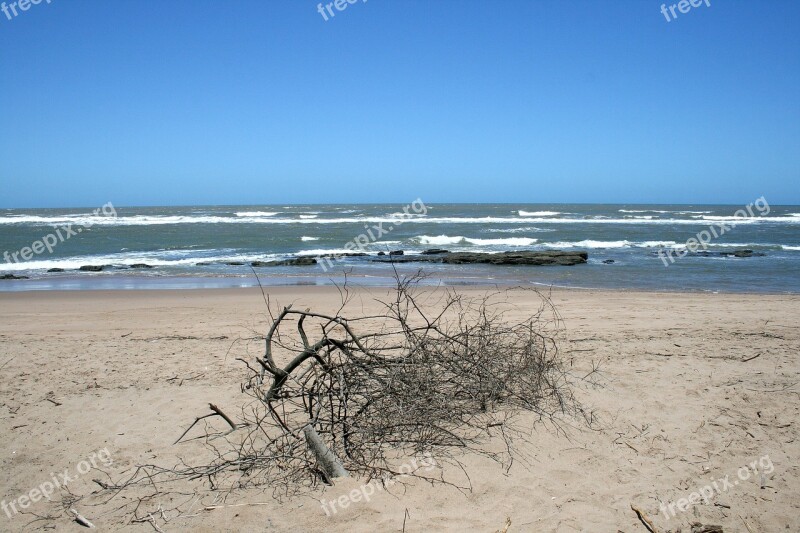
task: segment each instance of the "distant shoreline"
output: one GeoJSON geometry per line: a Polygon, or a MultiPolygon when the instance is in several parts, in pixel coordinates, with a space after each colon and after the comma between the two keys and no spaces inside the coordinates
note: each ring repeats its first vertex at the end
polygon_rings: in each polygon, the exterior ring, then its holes
{"type": "MultiPolygon", "coordinates": [[[[101,279],[95,276],[75,275],[57,279],[9,280],[0,281],[0,299],[8,295],[37,293],[48,294],[101,293],[185,293],[212,291],[216,294],[225,291],[245,291],[258,290],[259,284],[253,277],[228,275],[211,277],[199,276],[160,276],[156,277],[112,275],[101,279]]],[[[689,295],[708,294],[783,296],[800,294],[800,291],[781,291],[725,290],[694,288],[679,288],[603,287],[573,286],[539,283],[531,281],[526,283],[511,279],[481,280],[440,279],[432,277],[420,284],[426,287],[439,286],[461,290],[481,290],[522,286],[542,291],[570,291],[636,294],[685,294],[689,295]]],[[[344,284],[344,276],[320,276],[316,278],[260,277],[261,285],[267,290],[322,290],[344,284]]],[[[389,277],[383,278],[348,276],[348,286],[367,289],[386,289],[394,286],[394,280],[389,277]]]]}

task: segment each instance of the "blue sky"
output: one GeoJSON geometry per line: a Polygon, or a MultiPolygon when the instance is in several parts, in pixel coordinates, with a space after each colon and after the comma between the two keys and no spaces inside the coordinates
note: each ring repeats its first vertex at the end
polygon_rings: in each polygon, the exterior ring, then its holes
{"type": "Polygon", "coordinates": [[[800,204],[800,1],[709,1],[668,23],[660,11],[661,1],[360,0],[325,21],[312,0],[210,1],[43,0],[10,20],[0,12],[0,207],[37,207],[212,204],[407,202],[419,197],[428,202],[564,202],[747,203],[764,194],[771,204],[800,204]]]}

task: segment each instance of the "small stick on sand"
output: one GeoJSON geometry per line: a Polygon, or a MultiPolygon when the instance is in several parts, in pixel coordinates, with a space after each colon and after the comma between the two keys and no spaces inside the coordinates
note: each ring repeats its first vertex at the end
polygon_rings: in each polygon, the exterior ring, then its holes
{"type": "Polygon", "coordinates": [[[627,446],[631,449],[637,452],[637,453],[641,453],[640,451],[626,441],[623,441],[626,445],[627,446]]]}
{"type": "Polygon", "coordinates": [[[637,515],[639,519],[651,533],[659,533],[655,527],[652,523],[646,516],[645,514],[631,503],[631,508],[637,515]]]}
{"type": "Polygon", "coordinates": [[[225,505],[212,505],[204,506],[202,510],[209,510],[207,511],[218,509],[237,507],[249,506],[272,505],[272,503],[268,502],[256,502],[252,503],[244,503],[225,505]]]}
{"type": "MultiPolygon", "coordinates": [[[[157,524],[154,516],[150,513],[146,518],[134,519],[131,523],[147,523],[151,524],[156,531],[160,533],[165,533],[157,524]]],[[[163,515],[163,510],[162,513],[163,515]]]]}
{"type": "Polygon", "coordinates": [[[742,360],[742,362],[747,362],[753,360],[757,358],[762,354],[760,353],[756,354],[756,355],[742,360]]]}
{"type": "Polygon", "coordinates": [[[237,429],[236,424],[222,411],[218,407],[213,404],[209,403],[209,407],[213,412],[209,414],[196,418],[195,420],[173,444],[177,444],[198,422],[206,418],[214,416],[219,416],[223,418],[231,427],[231,432],[237,429]]]}
{"type": "Polygon", "coordinates": [[[96,527],[92,523],[80,514],[74,509],[70,509],[70,511],[75,517],[75,521],[79,524],[90,529],[94,529],[96,527]]]}
{"type": "Polygon", "coordinates": [[[495,533],[507,533],[509,529],[511,526],[512,522],[510,517],[507,517],[506,520],[504,527],[501,529],[496,531],[495,533]]]}
{"type": "Polygon", "coordinates": [[[216,413],[224,419],[231,427],[234,431],[237,427],[236,424],[223,412],[216,406],[213,404],[209,403],[209,405],[210,409],[216,413]]]}

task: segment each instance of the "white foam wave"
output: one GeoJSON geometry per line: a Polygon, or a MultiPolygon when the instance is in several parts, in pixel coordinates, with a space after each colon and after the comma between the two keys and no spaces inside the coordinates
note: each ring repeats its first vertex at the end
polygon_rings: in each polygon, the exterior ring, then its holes
{"type": "Polygon", "coordinates": [[[671,247],[678,246],[678,243],[674,241],[645,241],[638,243],[634,243],[634,246],[639,247],[644,247],[648,248],[653,247],[671,247]]]}
{"type": "Polygon", "coordinates": [[[776,246],[771,244],[765,243],[758,244],[754,243],[719,243],[712,240],[707,247],[712,248],[716,247],[727,248],[744,248],[765,247],[776,246]]]}
{"type": "Polygon", "coordinates": [[[647,213],[670,214],[680,214],[684,215],[691,214],[708,214],[713,212],[711,211],[703,211],[681,210],[670,211],[668,210],[633,210],[619,209],[618,212],[623,213],[647,213]]]}
{"type": "Polygon", "coordinates": [[[542,243],[541,247],[548,248],[581,248],[600,249],[623,248],[631,247],[631,242],[626,240],[616,241],[608,241],[582,240],[584,241],[570,242],[566,242],[562,241],[553,243],[542,243]]]}
{"type": "Polygon", "coordinates": [[[792,216],[760,216],[756,213],[754,217],[746,216],[747,217],[729,216],[697,215],[691,217],[694,219],[703,220],[713,222],[727,222],[733,224],[750,224],[764,222],[774,223],[775,222],[796,223],[800,222],[799,218],[792,216]]]}
{"type": "Polygon", "coordinates": [[[462,236],[451,237],[446,235],[432,236],[423,235],[416,238],[421,244],[428,245],[448,245],[459,244],[463,242],[465,238],[462,236]]]}
{"type": "Polygon", "coordinates": [[[316,241],[320,239],[317,237],[306,236],[302,236],[301,239],[301,241],[316,241]]]}
{"type": "Polygon", "coordinates": [[[508,246],[529,246],[537,242],[538,239],[530,238],[517,238],[495,239],[466,238],[465,241],[470,244],[474,245],[483,246],[505,245],[508,246]]]}
{"type": "Polygon", "coordinates": [[[270,217],[278,214],[278,212],[253,211],[251,212],[237,212],[234,214],[238,217],[270,217]]]}
{"type": "Polygon", "coordinates": [[[677,213],[677,211],[659,210],[629,210],[621,209],[617,211],[619,212],[626,213],[655,213],[664,214],[673,213],[677,213]]]}
{"type": "Polygon", "coordinates": [[[524,227],[512,228],[490,228],[483,231],[490,233],[518,233],[541,232],[552,232],[557,230],[551,229],[545,229],[532,226],[522,226],[524,227]]]}
{"type": "Polygon", "coordinates": [[[549,211],[534,211],[532,212],[521,210],[518,211],[519,216],[527,217],[531,216],[535,217],[548,216],[553,216],[561,214],[561,212],[549,211]]]}
{"type": "Polygon", "coordinates": [[[192,266],[200,262],[243,262],[272,260],[285,258],[288,254],[243,254],[227,249],[219,250],[179,250],[148,252],[131,252],[119,254],[109,254],[78,256],[57,259],[41,260],[35,260],[17,263],[0,262],[0,271],[26,271],[47,270],[53,268],[60,268],[68,271],[75,270],[85,265],[96,265],[127,266],[139,263],[143,263],[155,267],[169,267],[192,266]],[[204,251],[209,255],[200,255],[204,251]]]}
{"type": "Polygon", "coordinates": [[[319,216],[315,214],[310,214],[308,215],[299,215],[299,218],[302,219],[315,219],[319,216]]]}
{"type": "Polygon", "coordinates": [[[786,251],[800,251],[800,246],[794,246],[786,245],[782,245],[782,249],[786,251]]]}
{"type": "Polygon", "coordinates": [[[490,239],[470,238],[462,236],[449,236],[445,235],[433,236],[428,236],[424,235],[416,237],[420,244],[427,245],[436,245],[441,246],[448,245],[469,244],[479,246],[495,246],[499,245],[514,246],[529,246],[537,242],[537,239],[531,238],[508,238],[490,239]]]}
{"type": "Polygon", "coordinates": [[[395,219],[401,219],[399,220],[416,218],[419,219],[426,217],[426,215],[422,213],[418,213],[410,212],[406,213],[402,212],[393,212],[385,216],[395,219]]]}

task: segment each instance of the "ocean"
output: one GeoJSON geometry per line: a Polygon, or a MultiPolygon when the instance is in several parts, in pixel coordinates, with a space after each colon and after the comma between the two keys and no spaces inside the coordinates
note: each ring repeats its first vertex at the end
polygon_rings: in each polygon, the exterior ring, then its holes
{"type": "Polygon", "coordinates": [[[262,285],[327,284],[343,281],[345,273],[352,284],[383,285],[392,284],[393,265],[374,261],[378,253],[402,250],[406,257],[432,248],[491,253],[527,250],[584,250],[590,255],[586,265],[545,267],[406,263],[395,266],[401,274],[423,269],[429,276],[426,282],[454,285],[487,284],[680,291],[800,293],[800,206],[769,206],[765,209],[733,205],[427,204],[419,200],[408,204],[197,206],[171,207],[113,207],[85,209],[0,209],[0,274],[30,278],[0,280],[0,291],[241,287],[258,285],[250,262],[357,252],[369,255],[337,259],[329,269],[320,265],[255,267],[262,285]],[[685,251],[687,240],[705,231],[710,238],[705,254],[673,255],[674,263],[659,256],[659,250],[685,251]],[[754,251],[753,257],[732,257],[726,253],[745,249],[754,251]],[[105,266],[101,272],[78,272],[79,266],[105,266]],[[153,268],[129,268],[142,263],[153,268]]]}

